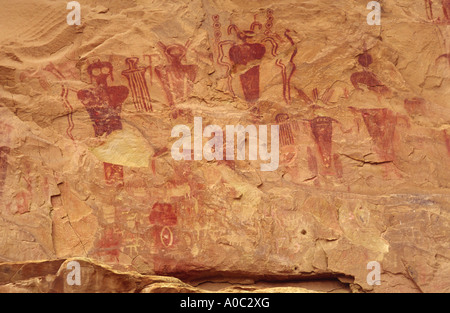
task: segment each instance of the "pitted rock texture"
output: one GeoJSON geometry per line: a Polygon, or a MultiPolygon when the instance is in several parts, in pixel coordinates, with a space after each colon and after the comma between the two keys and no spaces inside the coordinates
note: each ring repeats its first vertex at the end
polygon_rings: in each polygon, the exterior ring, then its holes
{"type": "Polygon", "coordinates": [[[21,0],[3,4],[0,10],[0,262],[1,292],[74,292],[64,282],[66,260],[78,257],[89,270],[82,275],[91,282],[78,291],[146,292],[223,290],[252,291],[267,287],[274,292],[290,291],[401,292],[450,292],[450,56],[450,10],[448,1],[381,1],[381,26],[367,25],[367,1],[284,0],[274,1],[203,0],[181,1],[81,1],[81,25],[68,25],[66,3],[47,0],[21,0]],[[170,150],[178,138],[170,136],[175,125],[186,125],[194,132],[194,117],[202,117],[203,126],[217,125],[224,130],[226,125],[279,125],[279,166],[273,171],[261,171],[262,160],[175,160],[170,150]],[[380,286],[367,284],[368,262],[377,261],[381,266],[380,286]],[[325,279],[326,286],[310,287],[325,279]]]}

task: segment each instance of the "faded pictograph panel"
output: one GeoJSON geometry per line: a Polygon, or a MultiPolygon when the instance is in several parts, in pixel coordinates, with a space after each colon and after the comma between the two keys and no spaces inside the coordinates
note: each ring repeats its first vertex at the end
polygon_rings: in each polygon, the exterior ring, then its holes
{"type": "Polygon", "coordinates": [[[146,255],[149,253],[150,242],[144,236],[145,232],[149,229],[148,216],[147,210],[141,209],[138,206],[134,207],[122,207],[118,205],[108,207],[106,206],[102,209],[103,220],[102,229],[98,232],[93,249],[88,253],[106,262],[118,263],[128,259],[146,255]]]}
{"type": "Polygon", "coordinates": [[[404,102],[404,106],[407,112],[411,115],[425,115],[426,113],[426,103],[425,99],[417,97],[415,97],[411,99],[405,99],[404,102]]]}
{"type": "Polygon", "coordinates": [[[20,73],[19,78],[20,82],[29,82],[37,79],[42,89],[49,91],[51,87],[55,82],[54,80],[56,77],[56,83],[60,84],[67,80],[79,80],[80,76],[79,70],[76,66],[76,61],[67,61],[63,62],[50,62],[44,66],[41,66],[37,68],[28,68],[24,70],[20,73]]]}
{"type": "Polygon", "coordinates": [[[4,187],[8,168],[8,156],[11,151],[10,144],[11,142],[10,137],[13,130],[12,126],[4,122],[0,122],[0,197],[2,197],[4,187]]]}
{"type": "Polygon", "coordinates": [[[74,138],[72,132],[74,128],[73,115],[74,109],[69,100],[69,92],[78,92],[69,86],[69,81],[72,80],[78,81],[80,78],[80,73],[75,61],[65,61],[56,63],[50,62],[44,66],[37,69],[27,69],[20,73],[19,78],[21,82],[27,83],[37,79],[42,89],[49,92],[53,84],[62,86],[60,95],[61,101],[66,111],[68,125],[66,129],[66,135],[74,141],[74,138]]]}
{"type": "Polygon", "coordinates": [[[424,0],[427,17],[429,20],[439,24],[446,24],[450,23],[450,0],[424,0]]]}
{"type": "Polygon", "coordinates": [[[23,71],[20,74],[19,78],[20,82],[25,82],[27,83],[32,80],[37,79],[42,89],[46,90],[50,90],[51,84],[46,76],[42,71],[42,69],[27,69],[23,71]]]}
{"type": "Polygon", "coordinates": [[[7,173],[8,163],[8,156],[10,152],[10,148],[5,146],[1,146],[3,147],[0,147],[0,198],[3,194],[3,190],[7,173]]]}
{"type": "Polygon", "coordinates": [[[443,129],[444,142],[445,142],[448,154],[450,157],[450,131],[444,130],[443,129]]]}
{"type": "MultiPolygon", "coordinates": [[[[21,170],[21,174],[18,186],[14,190],[13,197],[6,207],[11,214],[24,214],[30,212],[32,201],[35,197],[36,193],[36,184],[38,183],[36,177],[34,177],[31,163],[25,160],[21,170]]],[[[41,186],[40,193],[45,192],[45,186],[41,186]]]]}
{"type": "Polygon", "coordinates": [[[401,176],[396,167],[391,165],[395,164],[397,156],[396,150],[398,141],[398,129],[399,121],[403,120],[407,127],[410,127],[409,120],[405,117],[393,112],[386,108],[362,109],[358,109],[350,107],[351,111],[361,116],[365,126],[374,144],[374,149],[376,153],[381,159],[381,160],[377,162],[385,165],[386,175],[391,171],[399,177],[401,176]],[[391,166],[393,170],[388,170],[391,166]]]}
{"type": "Polygon", "coordinates": [[[450,67],[450,48],[448,40],[449,40],[449,34],[448,25],[450,25],[450,0],[424,0],[425,5],[425,9],[428,21],[429,21],[436,25],[439,36],[445,52],[436,58],[436,63],[442,60],[446,60],[450,67]]]}
{"type": "Polygon", "coordinates": [[[105,228],[102,232],[99,239],[96,243],[96,249],[95,253],[97,256],[102,258],[109,262],[119,262],[119,256],[120,256],[123,239],[122,231],[118,227],[114,225],[110,225],[105,228]]]}

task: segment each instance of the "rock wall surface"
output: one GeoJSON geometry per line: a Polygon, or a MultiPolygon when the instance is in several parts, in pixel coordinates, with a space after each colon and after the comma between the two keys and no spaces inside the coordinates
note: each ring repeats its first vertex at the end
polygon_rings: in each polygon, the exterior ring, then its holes
{"type": "MultiPolygon", "coordinates": [[[[63,276],[65,265],[71,258],[81,258],[85,284],[80,291],[153,292],[161,291],[256,290],[263,288],[273,291],[450,292],[450,5],[448,1],[381,1],[381,25],[367,25],[368,1],[282,0],[277,1],[205,0],[131,0],[111,1],[81,0],[81,25],[68,25],[66,2],[46,0],[2,1],[0,11],[0,278],[0,291],[71,292],[63,276]],[[226,125],[254,125],[261,141],[261,125],[279,125],[279,164],[274,170],[262,171],[265,161],[260,149],[252,160],[250,150],[242,160],[227,157],[226,125]],[[193,145],[184,151],[182,160],[174,159],[173,145],[178,142],[177,124],[194,133],[217,124],[213,149],[208,149],[208,136],[196,143],[205,148],[199,160],[193,145]],[[368,285],[368,263],[376,260],[381,266],[380,284],[368,285]],[[202,127],[195,124],[195,118],[202,117],[202,127]]],[[[266,144],[273,147],[274,134],[266,144]]],[[[251,135],[244,143],[254,142],[251,135]]]]}

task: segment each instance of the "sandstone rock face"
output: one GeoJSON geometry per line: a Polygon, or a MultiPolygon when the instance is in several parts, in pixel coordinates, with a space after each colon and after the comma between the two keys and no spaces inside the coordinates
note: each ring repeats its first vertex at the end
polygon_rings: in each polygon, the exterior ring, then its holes
{"type": "MultiPolygon", "coordinates": [[[[164,1],[135,0],[102,2],[81,0],[81,25],[68,25],[66,2],[21,0],[3,4],[0,10],[0,264],[0,291],[5,292],[204,292],[208,291],[375,292],[450,292],[450,9],[448,1],[381,1],[381,25],[368,25],[366,1],[285,0],[271,1],[220,0],[164,1]],[[256,158],[232,159],[226,157],[226,125],[254,125],[261,140],[261,125],[268,125],[269,151],[275,137],[270,137],[271,126],[279,125],[279,164],[274,170],[264,171],[260,149],[256,158]],[[211,152],[217,158],[196,155],[195,142],[177,161],[171,148],[181,137],[171,134],[178,124],[193,132],[212,124],[225,131],[211,152]],[[76,289],[66,284],[67,263],[74,258],[80,261],[84,284],[76,289]],[[368,284],[369,262],[381,264],[378,284],[368,284]],[[201,128],[194,121],[201,116],[201,128]]],[[[208,135],[199,144],[207,150],[208,135]]]]}

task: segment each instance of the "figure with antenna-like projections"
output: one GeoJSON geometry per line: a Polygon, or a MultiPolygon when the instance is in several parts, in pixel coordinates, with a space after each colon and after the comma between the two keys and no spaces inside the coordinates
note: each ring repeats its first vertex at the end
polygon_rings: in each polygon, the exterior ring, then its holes
{"type": "Polygon", "coordinates": [[[286,64],[285,64],[278,54],[279,43],[283,42],[282,38],[271,30],[273,26],[273,11],[269,9],[267,12],[267,22],[263,25],[255,19],[248,30],[242,30],[235,24],[230,24],[227,29],[228,37],[235,33],[235,39],[231,40],[222,40],[221,26],[219,15],[213,15],[213,20],[214,34],[218,52],[217,63],[227,67],[226,75],[228,80],[228,90],[234,96],[236,96],[233,86],[233,76],[238,76],[241,90],[245,100],[251,104],[259,100],[261,95],[260,88],[260,69],[262,60],[269,55],[277,58],[275,64],[281,68],[281,73],[283,84],[283,97],[286,103],[290,104],[290,81],[296,68],[293,60],[297,52],[294,42],[290,35],[291,30],[286,30],[284,34],[288,41],[294,48],[286,64]],[[267,49],[267,43],[270,43],[269,52],[267,49]]]}
{"type": "Polygon", "coordinates": [[[183,101],[192,92],[194,83],[197,76],[198,66],[194,64],[182,64],[186,56],[187,50],[190,44],[190,40],[188,40],[185,45],[174,44],[167,46],[161,42],[158,43],[165,55],[169,64],[156,66],[155,71],[157,76],[160,80],[168,101],[169,106],[173,106],[177,101],[183,101]]]}
{"type": "MultiPolygon", "coordinates": [[[[94,130],[96,138],[104,135],[108,135],[117,130],[122,130],[122,124],[120,115],[123,103],[128,96],[129,92],[127,86],[108,86],[108,77],[113,81],[113,65],[109,62],[103,62],[99,60],[88,66],[87,71],[90,77],[94,82],[94,88],[79,90],[77,94],[78,98],[84,105],[93,123],[94,130]]],[[[117,184],[123,187],[123,166],[104,162],[105,179],[108,184],[117,184]]]]}

